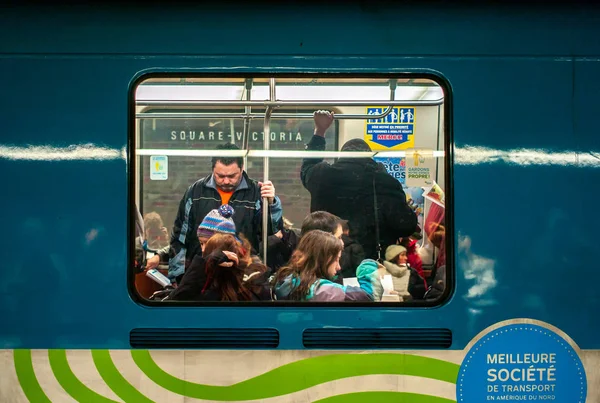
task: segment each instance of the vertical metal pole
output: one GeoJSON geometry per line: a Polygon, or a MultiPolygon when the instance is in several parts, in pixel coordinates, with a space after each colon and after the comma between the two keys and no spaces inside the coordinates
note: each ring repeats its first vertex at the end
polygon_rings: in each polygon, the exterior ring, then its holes
{"type": "MultiPolygon", "coordinates": [[[[437,112],[437,150],[439,150],[440,146],[440,136],[441,116],[441,106],[438,105],[437,112]]],[[[436,182],[437,182],[439,174],[439,158],[436,158],[436,182]]]]}
{"type": "MultiPolygon", "coordinates": [[[[243,134],[242,143],[242,149],[247,151],[249,148],[249,134],[250,120],[249,116],[251,112],[251,106],[246,106],[245,109],[246,118],[244,118],[243,134]]],[[[249,101],[251,100],[251,93],[253,81],[251,78],[245,80],[245,86],[246,100],[249,101]]],[[[245,155],[243,161],[244,167],[247,171],[247,155],[245,155]]]]}
{"type": "MultiPolygon", "coordinates": [[[[394,101],[395,99],[395,91],[397,87],[397,80],[391,80],[389,81],[390,95],[390,101],[394,101]]],[[[396,106],[392,106],[392,112],[395,107],[396,106]]]]}
{"type": "Polygon", "coordinates": [[[231,144],[235,144],[235,124],[234,119],[230,119],[230,128],[231,140],[231,144]]]}
{"type": "MultiPolygon", "coordinates": [[[[270,216],[269,211],[269,202],[267,198],[263,198],[262,203],[262,227],[263,263],[267,266],[267,243],[270,216]]],[[[274,108],[268,105],[265,112],[264,125],[264,150],[270,150],[270,119],[274,108]]],[[[269,157],[265,156],[263,159],[263,184],[269,180],[269,157]]],[[[269,78],[269,85],[270,101],[276,101],[275,82],[275,78],[269,78]]]]}

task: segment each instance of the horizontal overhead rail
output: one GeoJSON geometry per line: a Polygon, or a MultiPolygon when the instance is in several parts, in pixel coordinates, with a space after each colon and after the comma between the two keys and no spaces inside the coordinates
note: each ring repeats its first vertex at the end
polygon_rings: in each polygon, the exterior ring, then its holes
{"type": "Polygon", "coordinates": [[[136,101],[136,106],[201,106],[242,107],[246,106],[257,107],[270,107],[274,108],[289,107],[324,106],[422,106],[436,106],[444,103],[444,98],[433,100],[379,100],[359,101],[337,100],[305,100],[297,101],[281,100],[271,101],[267,100],[263,101],[255,100],[162,100],[156,100],[136,101]]]}
{"type": "Polygon", "coordinates": [[[182,156],[205,157],[211,157],[215,156],[224,157],[243,157],[247,155],[247,150],[204,150],[182,149],[138,149],[135,151],[137,155],[150,156],[160,155],[163,156],[182,156]]]}
{"type": "MultiPolygon", "coordinates": [[[[374,106],[387,107],[381,114],[336,114],[336,119],[381,119],[392,113],[393,107],[425,105],[423,106],[439,105],[443,103],[443,99],[430,101],[414,101],[400,100],[378,101],[279,101],[272,102],[268,101],[146,101],[138,102],[137,106],[148,106],[152,105],[171,106],[176,105],[185,106],[242,106],[249,107],[251,103],[257,106],[275,108],[289,106],[374,106]]],[[[265,113],[223,112],[198,111],[196,112],[162,112],[158,113],[148,112],[136,113],[136,119],[252,119],[261,119],[265,117],[265,113]]],[[[312,119],[313,113],[271,113],[271,119],[312,119]]]]}
{"type": "Polygon", "coordinates": [[[215,112],[198,110],[193,112],[144,112],[136,113],[136,119],[242,119],[246,122],[252,119],[266,118],[266,111],[270,111],[270,119],[309,119],[313,118],[313,113],[305,113],[285,112],[275,113],[276,108],[305,107],[337,107],[344,106],[367,107],[387,107],[382,113],[372,114],[347,114],[341,113],[336,115],[336,119],[355,119],[359,120],[384,118],[392,112],[394,107],[409,106],[435,106],[440,105],[444,102],[443,98],[432,100],[395,100],[395,90],[398,84],[392,80],[389,84],[390,88],[390,100],[369,100],[365,101],[347,100],[279,100],[271,98],[266,100],[136,100],[136,106],[156,106],[219,107],[245,107],[245,112],[215,112]],[[250,113],[252,106],[265,108],[265,112],[250,113]]]}
{"type": "Polygon", "coordinates": [[[206,157],[220,156],[225,157],[242,157],[295,158],[365,158],[380,157],[385,158],[389,157],[394,158],[410,156],[416,151],[423,156],[438,158],[445,156],[445,152],[436,150],[413,150],[391,151],[360,152],[340,151],[317,151],[295,150],[198,150],[166,149],[137,149],[135,155],[146,156],[183,156],[206,157]]]}
{"type": "MultiPolygon", "coordinates": [[[[380,157],[384,158],[391,157],[404,157],[408,154],[409,156],[413,154],[404,150],[402,151],[387,151],[365,152],[335,151],[315,151],[293,150],[251,150],[247,153],[249,157],[289,158],[361,158],[380,157]]],[[[440,157],[445,157],[445,151],[429,150],[416,150],[421,154],[425,156],[440,157]]]]}
{"type": "MultiPolygon", "coordinates": [[[[240,112],[241,113],[201,113],[198,112],[194,113],[136,113],[136,119],[263,119],[265,115],[258,113],[252,113],[248,114],[240,112]]],[[[392,112],[393,107],[389,106],[383,113],[371,115],[363,114],[335,114],[336,119],[380,119],[385,117],[392,112]]],[[[271,113],[271,119],[313,119],[313,114],[311,113],[271,113]]]]}

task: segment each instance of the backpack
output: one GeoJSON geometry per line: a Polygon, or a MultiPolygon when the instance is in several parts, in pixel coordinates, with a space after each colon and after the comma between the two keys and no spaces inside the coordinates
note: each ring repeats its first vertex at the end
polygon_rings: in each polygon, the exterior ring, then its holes
{"type": "Polygon", "coordinates": [[[172,292],[175,288],[172,286],[168,286],[163,289],[155,292],[148,298],[149,300],[158,301],[163,301],[168,300],[172,292]]]}

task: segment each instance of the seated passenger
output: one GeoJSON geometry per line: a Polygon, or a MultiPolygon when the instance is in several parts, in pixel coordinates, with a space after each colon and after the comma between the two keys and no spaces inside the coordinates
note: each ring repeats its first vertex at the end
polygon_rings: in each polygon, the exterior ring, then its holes
{"type": "Polygon", "coordinates": [[[350,230],[347,220],[341,220],[342,233],[341,238],[344,244],[344,249],[340,260],[341,272],[343,277],[346,278],[356,277],[356,269],[365,258],[365,254],[361,245],[349,236],[350,230]]]}
{"type": "Polygon", "coordinates": [[[417,225],[417,229],[415,233],[409,237],[399,238],[398,243],[406,249],[406,264],[408,269],[406,281],[406,288],[402,289],[407,292],[403,296],[403,300],[406,301],[412,299],[421,299],[428,287],[426,275],[423,266],[422,260],[417,250],[418,239],[422,239],[421,229],[417,225]]]}
{"type": "MultiPolygon", "coordinates": [[[[226,234],[236,236],[236,230],[235,224],[232,219],[233,213],[233,208],[227,204],[222,206],[209,212],[202,221],[197,230],[197,235],[200,246],[199,254],[194,255],[188,269],[181,275],[176,278],[179,287],[173,292],[169,299],[171,299],[175,296],[184,300],[189,300],[199,294],[204,286],[205,278],[203,255],[206,243],[215,234],[226,234]]],[[[241,245],[245,253],[250,254],[251,246],[249,242],[242,234],[238,234],[236,238],[241,245]]]]}
{"type": "MultiPolygon", "coordinates": [[[[426,218],[424,227],[427,238],[431,243],[439,252],[437,257],[433,265],[433,270],[429,275],[423,270],[418,271],[416,270],[411,271],[408,290],[412,297],[419,300],[424,298],[426,292],[430,287],[436,276],[438,269],[445,265],[445,211],[443,207],[433,202],[426,218]]],[[[445,282],[445,272],[442,280],[445,282]]]]}
{"type": "MultiPolygon", "coordinates": [[[[293,230],[284,228],[281,231],[282,235],[273,239],[269,239],[269,246],[267,257],[267,264],[273,271],[277,271],[281,267],[288,263],[301,238],[312,230],[319,230],[330,233],[339,239],[342,234],[342,229],[339,217],[324,211],[315,211],[304,218],[302,225],[300,234],[293,230]]],[[[343,280],[341,275],[338,275],[335,281],[342,285],[343,280]]]]}
{"type": "Polygon", "coordinates": [[[438,268],[445,265],[445,208],[435,203],[432,203],[425,221],[425,231],[430,242],[436,247],[439,252],[434,267],[438,268]]]}
{"type": "Polygon", "coordinates": [[[325,211],[315,211],[306,216],[302,223],[301,232],[301,237],[314,230],[319,230],[330,233],[340,240],[343,232],[340,218],[335,215],[325,211]]]}
{"type": "Polygon", "coordinates": [[[357,279],[361,287],[345,286],[334,283],[333,279],[340,270],[339,261],[343,248],[343,243],[330,233],[318,230],[313,230],[304,235],[294,253],[288,266],[281,268],[274,279],[274,292],[278,300],[311,301],[319,302],[324,301],[338,302],[347,301],[380,301],[383,293],[383,289],[379,277],[380,270],[376,261],[368,259],[363,261],[357,269],[357,279]]]}
{"type": "MultiPolygon", "coordinates": [[[[140,227],[138,227],[138,235],[135,240],[135,252],[134,269],[135,275],[134,284],[138,294],[144,298],[150,298],[156,292],[162,290],[162,286],[147,277],[145,271],[151,269],[158,269],[163,275],[167,275],[167,261],[164,267],[159,267],[159,255],[154,255],[158,251],[165,247],[168,253],[169,242],[167,229],[163,225],[162,217],[156,212],[151,212],[144,215],[143,220],[143,234],[140,227]],[[150,260],[153,262],[149,265],[150,260]]],[[[141,220],[141,216],[138,216],[141,220]]]]}
{"type": "Polygon", "coordinates": [[[388,274],[392,275],[393,291],[403,299],[409,297],[408,286],[410,274],[410,267],[408,263],[407,250],[403,245],[389,245],[385,252],[385,260],[383,264],[388,274]]]}
{"type": "Polygon", "coordinates": [[[156,212],[150,212],[144,216],[145,237],[149,249],[155,250],[163,248],[169,245],[169,241],[168,230],[164,227],[162,219],[160,215],[156,212]]]}
{"type": "Polygon", "coordinates": [[[228,234],[236,236],[236,225],[232,218],[235,212],[233,208],[228,204],[224,204],[217,209],[213,209],[204,217],[197,230],[197,236],[202,251],[204,251],[205,245],[212,236],[217,233],[228,234]]]}
{"type": "Polygon", "coordinates": [[[426,300],[435,300],[441,297],[445,289],[446,275],[445,266],[440,266],[437,270],[434,278],[432,284],[426,292],[425,291],[424,298],[426,300]]]}
{"type": "Polygon", "coordinates": [[[144,235],[142,240],[140,236],[136,237],[135,243],[136,247],[136,257],[141,261],[146,260],[139,257],[142,253],[146,253],[142,249],[142,242],[146,240],[146,248],[151,251],[155,251],[157,253],[146,261],[145,267],[147,270],[156,268],[161,263],[168,265],[169,239],[167,228],[163,226],[163,222],[161,216],[156,212],[150,212],[143,216],[144,230],[144,235]]]}
{"type": "MultiPolygon", "coordinates": [[[[236,227],[232,218],[235,210],[229,205],[225,204],[216,209],[212,209],[204,218],[197,229],[197,235],[201,254],[204,250],[204,246],[211,236],[217,233],[228,234],[236,236],[236,227]]],[[[177,283],[180,282],[184,275],[182,274],[176,278],[177,283]]],[[[245,239],[242,234],[238,234],[238,239],[245,239]]],[[[251,248],[248,241],[246,245],[247,248],[251,248]]]]}
{"type": "MultiPolygon", "coordinates": [[[[298,243],[300,236],[300,230],[293,228],[293,224],[284,217],[283,217],[281,226],[282,225],[276,233],[267,238],[267,264],[270,269],[275,272],[285,265],[286,265],[298,243]]],[[[262,249],[262,242],[261,244],[261,251],[262,249]]]]}
{"type": "Polygon", "coordinates": [[[418,239],[421,239],[420,228],[418,227],[419,231],[409,237],[400,238],[398,244],[403,246],[406,248],[407,262],[410,266],[420,272],[423,270],[423,263],[421,258],[417,250],[418,244],[418,239]]]}
{"type": "Polygon", "coordinates": [[[250,245],[247,240],[242,242],[231,234],[216,233],[203,244],[203,256],[196,255],[188,269],[185,273],[180,286],[171,293],[169,300],[192,301],[248,301],[271,300],[271,294],[266,279],[267,269],[258,258],[250,256],[250,245]]]}

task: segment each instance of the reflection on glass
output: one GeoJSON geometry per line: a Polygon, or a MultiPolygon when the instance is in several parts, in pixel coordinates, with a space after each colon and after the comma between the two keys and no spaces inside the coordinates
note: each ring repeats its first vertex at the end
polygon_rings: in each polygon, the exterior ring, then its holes
{"type": "Polygon", "coordinates": [[[269,99],[269,79],[255,79],[250,91],[246,79],[186,79],[185,85],[162,85],[159,77],[140,84],[136,90],[135,187],[136,204],[145,217],[153,217],[153,223],[136,240],[136,288],[141,297],[164,301],[361,301],[386,302],[425,301],[439,299],[445,288],[445,231],[443,90],[434,81],[422,80],[417,85],[408,79],[366,79],[276,78],[276,98],[280,104],[271,117],[267,144],[264,131],[265,99],[269,99]],[[267,228],[263,228],[263,210],[267,215],[267,228]],[[256,101],[253,106],[239,101],[256,101]],[[284,102],[305,102],[294,106],[284,102]],[[318,102],[329,102],[320,108],[318,102]]]}

